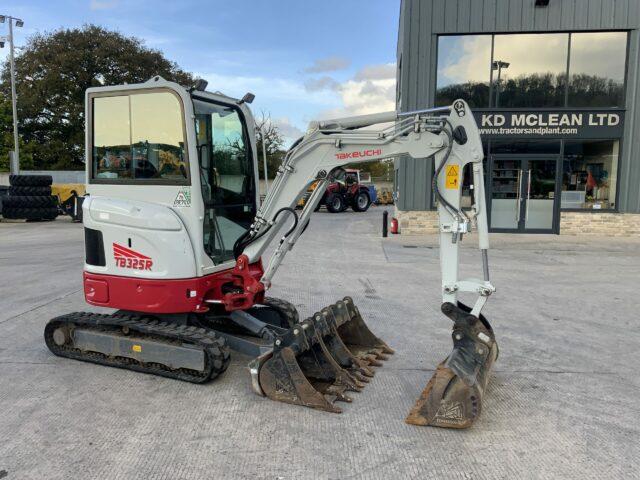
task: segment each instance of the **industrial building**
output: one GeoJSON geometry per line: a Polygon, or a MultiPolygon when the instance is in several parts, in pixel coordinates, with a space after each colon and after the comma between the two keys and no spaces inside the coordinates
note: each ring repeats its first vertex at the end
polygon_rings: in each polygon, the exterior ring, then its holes
{"type": "MultiPolygon", "coordinates": [[[[450,104],[457,98],[464,98],[473,109],[483,139],[487,201],[492,232],[640,235],[640,0],[402,0],[397,51],[397,104],[401,112],[450,104]]],[[[396,207],[402,233],[432,232],[438,226],[432,189],[433,163],[403,157],[396,161],[396,207]]],[[[469,174],[463,176],[467,204],[472,203],[469,174]]]]}

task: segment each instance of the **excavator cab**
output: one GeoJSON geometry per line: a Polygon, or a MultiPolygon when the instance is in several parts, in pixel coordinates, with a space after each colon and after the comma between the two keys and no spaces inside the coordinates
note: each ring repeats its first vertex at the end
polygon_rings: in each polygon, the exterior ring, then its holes
{"type": "MultiPolygon", "coordinates": [[[[157,76],[142,84],[90,89],[87,93],[87,153],[88,194],[98,200],[87,205],[98,223],[111,213],[101,211],[102,198],[108,204],[121,201],[131,205],[140,203],[138,211],[150,214],[154,207],[164,206],[163,215],[178,219],[183,226],[180,242],[189,243],[191,248],[177,258],[190,277],[200,277],[234,266],[233,245],[250,227],[258,209],[257,166],[254,120],[248,107],[236,99],[196,89],[187,90],[157,76]]],[[[157,269],[149,278],[175,278],[174,262],[158,246],[157,238],[148,237],[132,215],[125,214],[127,226],[132,228],[132,236],[125,239],[127,249],[145,239],[147,248],[143,254],[156,260],[157,269]]],[[[88,263],[85,269],[89,274],[106,273],[120,275],[127,273],[107,263],[101,266],[88,263]]],[[[98,229],[104,235],[110,236],[111,228],[98,229]]],[[[103,238],[108,246],[116,240],[103,238]]],[[[113,306],[117,308],[118,300],[113,299],[113,306]]]]}

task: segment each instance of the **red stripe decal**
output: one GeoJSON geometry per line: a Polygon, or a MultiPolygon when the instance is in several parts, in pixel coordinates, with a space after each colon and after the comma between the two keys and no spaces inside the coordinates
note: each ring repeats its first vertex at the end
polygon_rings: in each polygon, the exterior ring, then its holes
{"type": "Polygon", "coordinates": [[[114,255],[121,256],[129,258],[140,258],[142,257],[138,255],[134,255],[128,252],[124,251],[121,250],[115,247],[114,248],[114,255]]]}
{"type": "Polygon", "coordinates": [[[140,253],[127,248],[113,242],[114,255],[119,255],[127,257],[137,258],[144,259],[149,259],[151,258],[140,253]]]}

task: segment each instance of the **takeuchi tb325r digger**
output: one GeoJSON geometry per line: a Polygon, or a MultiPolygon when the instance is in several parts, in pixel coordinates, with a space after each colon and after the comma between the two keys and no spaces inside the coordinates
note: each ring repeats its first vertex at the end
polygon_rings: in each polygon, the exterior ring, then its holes
{"type": "Polygon", "coordinates": [[[339,413],[335,400],[350,402],[349,393],[361,390],[393,350],[369,329],[349,296],[303,319],[291,303],[265,295],[282,260],[304,232],[326,188],[345,165],[406,155],[435,163],[434,191],[439,205],[443,313],[453,321],[453,351],[439,366],[407,418],[408,423],[459,428],[470,426],[480,413],[485,387],[497,353],[495,337],[481,310],[494,288],[489,280],[487,219],[482,166],[483,153],[478,130],[468,105],[462,99],[447,107],[403,113],[391,112],[311,123],[308,133],[292,144],[267,195],[259,207],[254,119],[248,106],[254,95],[238,99],[206,91],[204,81],[189,90],[156,76],[143,84],[90,88],[86,93],[86,142],[87,194],[83,203],[86,255],[83,290],[88,304],[116,309],[112,314],[69,313],[50,320],[45,329],[45,343],[56,355],[198,383],[218,377],[229,365],[230,349],[254,357],[249,366],[253,390],[272,399],[339,413]],[[458,279],[458,247],[472,227],[477,227],[484,279],[458,279]],[[471,210],[461,210],[461,180],[464,167],[469,164],[473,171],[475,201],[471,210]],[[316,180],[318,185],[300,213],[294,210],[299,199],[316,180]],[[270,242],[280,237],[265,269],[261,259],[270,242]],[[468,307],[457,300],[461,291],[476,295],[475,304],[468,307]]]}

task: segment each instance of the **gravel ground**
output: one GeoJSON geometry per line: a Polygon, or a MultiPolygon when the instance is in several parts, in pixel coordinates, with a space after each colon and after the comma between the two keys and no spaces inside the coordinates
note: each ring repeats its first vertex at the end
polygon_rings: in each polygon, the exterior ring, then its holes
{"type": "MultiPolygon", "coordinates": [[[[310,227],[274,279],[272,294],[295,302],[302,314],[310,314],[347,294],[352,296],[372,329],[397,351],[378,371],[374,379],[339,416],[267,400],[252,394],[245,357],[235,355],[227,373],[210,384],[196,385],[54,357],[44,346],[42,331],[47,319],[67,312],[87,309],[82,296],[83,226],[62,219],[49,223],[0,223],[0,479],[189,479],[212,478],[290,479],[447,478],[639,478],[640,450],[637,361],[640,344],[637,289],[640,266],[640,239],[514,235],[492,235],[492,279],[498,290],[484,310],[494,326],[500,349],[481,418],[470,430],[458,431],[406,425],[403,420],[439,362],[450,351],[450,322],[440,312],[437,238],[398,236],[384,240],[378,235],[382,208],[373,208],[365,214],[317,212],[310,227]]],[[[462,271],[480,277],[480,256],[467,238],[461,256],[462,271]]]]}

